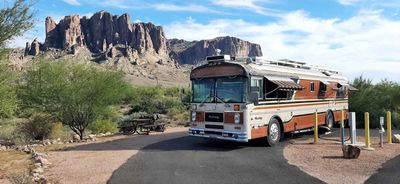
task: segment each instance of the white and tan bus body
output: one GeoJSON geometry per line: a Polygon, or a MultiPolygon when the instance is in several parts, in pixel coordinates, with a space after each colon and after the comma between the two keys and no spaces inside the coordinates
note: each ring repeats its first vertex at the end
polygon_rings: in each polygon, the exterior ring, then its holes
{"type": "MultiPolygon", "coordinates": [[[[225,55],[208,57],[206,63],[192,70],[191,76],[193,95],[191,106],[191,126],[188,134],[192,136],[246,142],[252,139],[266,138],[270,145],[276,144],[282,137],[284,133],[304,130],[313,127],[314,119],[314,113],[318,112],[319,125],[330,127],[341,119],[341,110],[348,111],[348,91],[354,89],[342,75],[338,72],[321,68],[308,66],[303,63],[285,60],[275,61],[253,58],[242,58],[238,59],[225,55]]],[[[345,113],[344,119],[347,119],[347,113],[345,113]]]]}

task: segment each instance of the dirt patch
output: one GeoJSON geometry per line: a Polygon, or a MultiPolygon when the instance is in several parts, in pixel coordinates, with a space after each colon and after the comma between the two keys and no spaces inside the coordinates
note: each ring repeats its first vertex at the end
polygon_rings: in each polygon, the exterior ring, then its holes
{"type": "Polygon", "coordinates": [[[27,172],[27,169],[31,163],[30,158],[29,160],[29,155],[26,154],[18,151],[12,150],[8,150],[6,151],[0,151],[0,182],[1,184],[5,183],[9,183],[8,179],[7,178],[10,174],[22,172],[27,172]]]}
{"type": "Polygon", "coordinates": [[[149,136],[145,135],[123,136],[116,136],[103,139],[93,143],[88,143],[72,146],[74,147],[63,147],[61,151],[49,151],[50,158],[49,160],[52,164],[52,165],[45,174],[51,181],[64,184],[87,183],[106,183],[111,176],[113,171],[117,169],[131,157],[135,155],[142,148],[147,145],[178,136],[187,131],[187,128],[180,127],[167,129],[165,133],[153,133],[149,136]]]}
{"type": "MultiPolygon", "coordinates": [[[[289,163],[298,167],[303,171],[327,183],[362,183],[368,179],[373,174],[388,160],[400,154],[400,144],[393,144],[389,145],[385,144],[383,148],[380,148],[378,144],[373,144],[379,142],[379,138],[372,138],[371,140],[374,151],[361,150],[360,158],[356,159],[342,159],[342,153],[341,144],[338,142],[320,139],[318,145],[311,144],[314,139],[310,138],[308,139],[301,139],[291,140],[291,144],[287,145],[284,150],[284,156],[288,161],[289,163]]],[[[364,137],[358,137],[358,141],[363,141],[364,137]]]]}

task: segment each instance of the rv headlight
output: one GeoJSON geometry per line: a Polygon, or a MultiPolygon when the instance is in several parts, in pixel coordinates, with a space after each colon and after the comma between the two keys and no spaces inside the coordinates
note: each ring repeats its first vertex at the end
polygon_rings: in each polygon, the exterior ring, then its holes
{"type": "Polygon", "coordinates": [[[197,105],[196,104],[192,104],[191,106],[191,110],[197,110],[197,105]]]}
{"type": "Polygon", "coordinates": [[[240,122],[240,114],[239,113],[235,113],[234,118],[234,123],[239,124],[240,122]]]}
{"type": "Polygon", "coordinates": [[[196,121],[196,112],[194,111],[192,111],[191,117],[193,122],[196,121]]]}

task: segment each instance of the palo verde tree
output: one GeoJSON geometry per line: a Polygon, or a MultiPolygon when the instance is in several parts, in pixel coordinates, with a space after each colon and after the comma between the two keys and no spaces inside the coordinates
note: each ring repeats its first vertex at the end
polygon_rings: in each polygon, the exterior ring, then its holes
{"type": "Polygon", "coordinates": [[[8,5],[8,1],[4,1],[2,9],[0,11],[0,48],[4,48],[9,40],[13,39],[14,37],[21,36],[25,32],[33,27],[34,24],[33,19],[34,15],[31,9],[33,2],[28,2],[24,0],[15,0],[11,6],[8,5]]]}
{"type": "Polygon", "coordinates": [[[71,61],[61,61],[57,62],[41,62],[37,65],[29,69],[21,78],[18,94],[23,102],[23,107],[50,114],[55,118],[72,129],[82,139],[87,126],[101,116],[109,106],[119,103],[126,96],[125,92],[129,85],[124,80],[122,72],[89,64],[78,63],[71,61]]]}
{"type": "Polygon", "coordinates": [[[5,47],[8,42],[9,41],[17,36],[21,36],[25,32],[30,29],[33,25],[33,14],[30,10],[33,3],[27,3],[23,0],[17,0],[10,6],[8,6],[7,1],[4,1],[0,10],[0,118],[9,117],[13,114],[17,107],[17,98],[15,92],[15,87],[13,84],[14,76],[6,60],[7,56],[7,51],[5,47]]]}

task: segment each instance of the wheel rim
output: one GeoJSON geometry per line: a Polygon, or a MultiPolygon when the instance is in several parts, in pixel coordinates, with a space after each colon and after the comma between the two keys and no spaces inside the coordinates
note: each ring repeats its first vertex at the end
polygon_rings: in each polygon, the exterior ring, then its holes
{"type": "Polygon", "coordinates": [[[270,128],[270,136],[273,141],[277,141],[277,140],[279,136],[279,128],[277,124],[275,123],[273,123],[270,128]]]}
{"type": "Polygon", "coordinates": [[[328,118],[327,116],[328,120],[328,127],[331,128],[332,128],[333,124],[333,120],[332,115],[331,113],[328,113],[328,118]]]}

